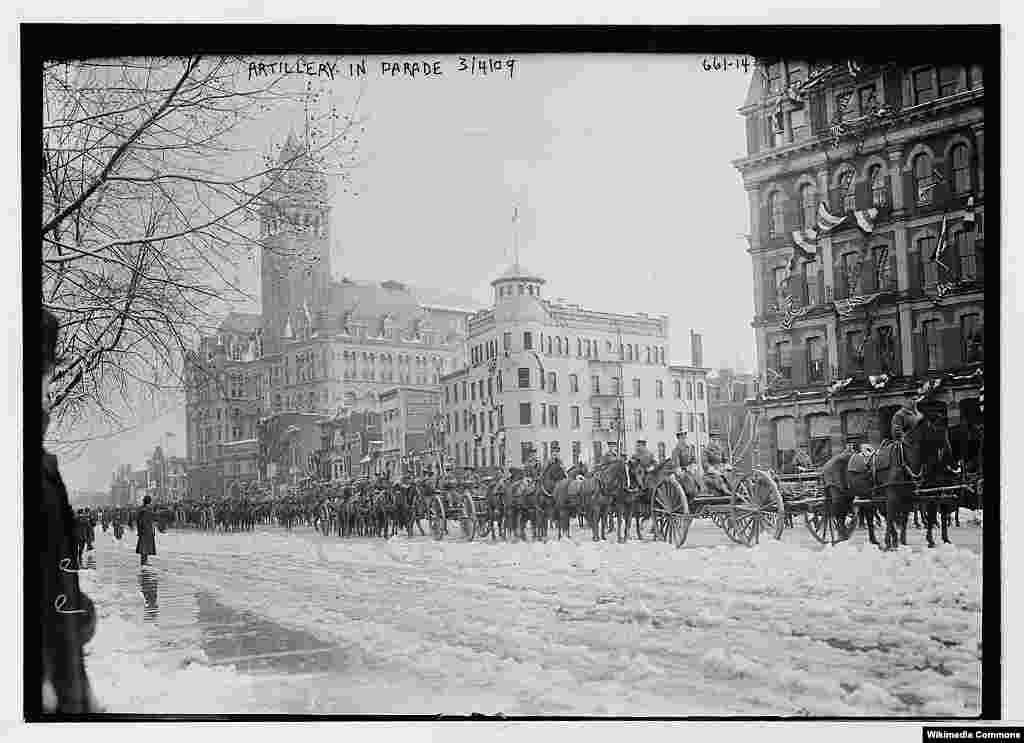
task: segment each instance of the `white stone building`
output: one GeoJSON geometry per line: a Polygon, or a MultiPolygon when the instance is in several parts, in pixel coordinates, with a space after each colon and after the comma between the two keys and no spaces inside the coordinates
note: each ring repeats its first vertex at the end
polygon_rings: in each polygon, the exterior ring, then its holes
{"type": "Polygon", "coordinates": [[[675,432],[681,427],[691,431],[689,442],[698,446],[707,443],[706,368],[669,365],[668,317],[603,312],[543,299],[544,278],[515,264],[493,281],[493,307],[470,316],[467,327],[468,365],[442,377],[441,403],[446,433],[445,450],[456,466],[520,466],[534,451],[541,461],[548,459],[552,444],[558,442],[564,462],[597,460],[611,442],[620,441],[630,451],[643,438],[654,453],[668,456],[675,443],[675,432]]]}

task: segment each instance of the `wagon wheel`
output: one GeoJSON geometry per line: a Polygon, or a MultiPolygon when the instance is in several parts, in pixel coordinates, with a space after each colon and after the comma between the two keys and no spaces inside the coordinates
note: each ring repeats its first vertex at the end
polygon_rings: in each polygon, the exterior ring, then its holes
{"type": "Polygon", "coordinates": [[[442,540],[447,532],[447,525],[444,505],[440,496],[434,496],[429,503],[428,514],[432,536],[437,540],[442,540]]]}
{"type": "Polygon", "coordinates": [[[805,526],[818,542],[822,544],[837,544],[850,538],[856,529],[859,519],[859,507],[853,505],[842,521],[832,514],[831,504],[825,500],[803,513],[805,526]]]}
{"type": "Polygon", "coordinates": [[[731,512],[726,518],[723,529],[730,538],[739,543],[749,546],[759,543],[762,533],[777,540],[780,539],[785,526],[785,507],[782,497],[774,480],[765,473],[756,470],[752,475],[744,478],[736,484],[730,504],[731,512]]]}
{"type": "Polygon", "coordinates": [[[693,517],[690,511],[687,499],[684,494],[681,498],[678,492],[670,481],[666,480],[658,485],[653,495],[652,510],[652,518],[657,538],[670,543],[678,549],[685,543],[693,517]]]}
{"type": "Polygon", "coordinates": [[[467,541],[472,541],[475,537],[477,526],[477,517],[474,502],[469,494],[463,494],[461,501],[461,513],[459,518],[459,522],[462,536],[467,541]]]}

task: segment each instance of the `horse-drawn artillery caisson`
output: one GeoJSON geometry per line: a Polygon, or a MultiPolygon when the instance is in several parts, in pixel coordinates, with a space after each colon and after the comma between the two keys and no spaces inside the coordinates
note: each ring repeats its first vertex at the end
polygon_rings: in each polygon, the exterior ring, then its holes
{"type": "Polygon", "coordinates": [[[713,449],[708,452],[708,467],[701,482],[690,470],[677,471],[670,459],[663,462],[652,475],[651,492],[651,512],[655,536],[680,548],[686,541],[694,518],[708,518],[734,542],[747,546],[757,545],[763,535],[779,540],[785,527],[786,513],[781,493],[770,474],[758,469],[744,475],[722,464],[713,449]]]}
{"type": "Polygon", "coordinates": [[[938,524],[943,542],[950,542],[948,531],[951,516],[962,502],[980,506],[982,481],[979,467],[967,467],[961,450],[953,445],[947,427],[917,411],[918,396],[914,390],[908,390],[905,406],[892,417],[891,436],[877,449],[865,445],[848,447],[827,462],[820,473],[798,478],[782,476],[783,488],[794,495],[788,506],[795,513],[802,513],[807,530],[822,544],[833,544],[847,540],[862,522],[867,526],[870,543],[878,544],[874,525],[878,514],[884,516],[886,550],[905,545],[908,521],[911,512],[920,512],[924,521],[927,545],[934,546],[933,529],[938,524]]]}

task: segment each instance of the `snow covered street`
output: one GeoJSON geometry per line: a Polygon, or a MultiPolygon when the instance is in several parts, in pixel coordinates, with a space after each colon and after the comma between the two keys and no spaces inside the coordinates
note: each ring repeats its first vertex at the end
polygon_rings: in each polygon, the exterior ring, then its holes
{"type": "Polygon", "coordinates": [[[910,529],[912,548],[888,554],[863,544],[863,533],[839,547],[820,548],[801,526],[753,549],[733,546],[711,523],[698,521],[684,550],[653,542],[621,544],[584,541],[510,544],[435,542],[428,538],[380,540],[326,538],[306,528],[226,535],[180,530],[157,535],[158,555],[140,571],[132,531],[120,543],[101,531],[82,584],[100,607],[99,628],[86,660],[98,694],[111,713],[276,713],[586,715],[977,715],[981,708],[981,527],[971,524],[950,530],[955,545],[922,550],[923,533],[910,529]]]}

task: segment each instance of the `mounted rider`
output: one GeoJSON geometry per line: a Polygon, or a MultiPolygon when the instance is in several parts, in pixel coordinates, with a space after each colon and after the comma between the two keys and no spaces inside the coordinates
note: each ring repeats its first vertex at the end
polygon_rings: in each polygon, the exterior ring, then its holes
{"type": "Polygon", "coordinates": [[[653,453],[648,449],[646,440],[642,439],[638,439],[636,443],[633,459],[638,466],[641,481],[636,484],[643,491],[647,479],[654,471],[657,467],[657,461],[653,453]]]}
{"type": "Polygon", "coordinates": [[[554,482],[561,478],[559,476],[559,470],[564,473],[565,469],[560,458],[560,447],[557,441],[551,444],[550,456],[549,460],[540,477],[542,482],[554,482]]]}
{"type": "Polygon", "coordinates": [[[704,449],[705,464],[704,483],[708,490],[727,496],[731,498],[734,494],[724,474],[724,456],[718,444],[711,441],[704,449]]]}
{"type": "Polygon", "coordinates": [[[620,461],[621,457],[618,451],[618,446],[617,442],[608,442],[606,451],[602,456],[598,464],[599,467],[605,467],[616,462],[620,461]]]}
{"type": "Polygon", "coordinates": [[[890,437],[892,441],[902,442],[905,436],[915,430],[925,418],[918,408],[918,394],[915,389],[911,388],[905,392],[903,406],[893,415],[890,425],[890,437]]]}

